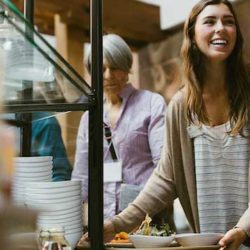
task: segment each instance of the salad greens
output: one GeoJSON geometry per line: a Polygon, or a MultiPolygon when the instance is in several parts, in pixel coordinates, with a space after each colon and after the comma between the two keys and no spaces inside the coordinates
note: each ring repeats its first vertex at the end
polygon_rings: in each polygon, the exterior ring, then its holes
{"type": "Polygon", "coordinates": [[[135,234],[142,235],[159,236],[169,236],[174,233],[173,232],[170,227],[168,223],[165,223],[159,226],[155,225],[151,225],[152,220],[149,216],[148,214],[147,214],[144,221],[142,223],[139,228],[135,233],[135,234]]]}

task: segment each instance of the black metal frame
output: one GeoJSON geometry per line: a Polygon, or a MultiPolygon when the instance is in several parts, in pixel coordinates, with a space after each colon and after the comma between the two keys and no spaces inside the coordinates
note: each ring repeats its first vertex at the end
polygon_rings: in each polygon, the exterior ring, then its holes
{"type": "Polygon", "coordinates": [[[96,105],[90,110],[89,121],[89,187],[89,212],[88,216],[89,224],[89,233],[91,242],[91,249],[96,250],[100,250],[104,248],[103,243],[103,127],[102,123],[103,119],[103,63],[102,40],[102,0],[91,0],[91,18],[90,22],[91,38],[91,73],[92,85],[96,99],[95,102],[96,105]]]}
{"type": "MultiPolygon", "coordinates": [[[[30,113],[17,113],[19,114],[15,114],[17,121],[21,121],[22,126],[20,126],[20,152],[21,156],[30,156],[31,154],[31,150],[32,130],[32,114],[30,113]]],[[[25,16],[33,25],[34,17],[34,0],[24,0],[25,12],[25,16]]],[[[30,81],[22,81],[22,83],[28,91],[22,92],[22,95],[24,96],[24,100],[27,96],[29,101],[30,97],[32,97],[33,93],[32,82],[30,81]]],[[[33,33],[31,35],[28,29],[26,29],[25,33],[29,33],[30,36],[33,37],[33,33]]]]}
{"type": "MultiPolygon", "coordinates": [[[[13,124],[23,129],[22,137],[27,139],[23,143],[23,150],[28,149],[22,153],[27,156],[29,152],[31,137],[31,128],[30,117],[25,117],[26,113],[40,111],[77,111],[89,110],[89,212],[88,216],[89,222],[89,233],[91,241],[91,249],[96,250],[100,250],[104,249],[103,240],[103,128],[102,124],[103,116],[103,71],[102,38],[102,0],[90,0],[91,14],[91,19],[90,26],[91,34],[92,62],[91,77],[92,81],[91,88],[94,94],[86,94],[87,98],[83,103],[67,104],[41,104],[37,103],[30,106],[24,103],[6,104],[4,109],[8,112],[17,113],[21,113],[19,117],[24,117],[13,124]]],[[[33,24],[34,12],[34,0],[25,0],[25,15],[33,24]]],[[[29,35],[25,37],[30,41],[30,37],[29,35]]],[[[76,86],[74,81],[72,78],[72,83],[76,86]]],[[[44,56],[49,60],[51,58],[44,56]]]]}

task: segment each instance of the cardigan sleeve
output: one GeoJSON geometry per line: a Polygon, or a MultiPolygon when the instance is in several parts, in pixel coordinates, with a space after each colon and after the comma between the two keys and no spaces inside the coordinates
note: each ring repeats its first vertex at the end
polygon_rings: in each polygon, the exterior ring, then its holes
{"type": "Polygon", "coordinates": [[[245,231],[248,236],[248,237],[244,243],[246,246],[250,246],[250,204],[249,202],[248,208],[245,212],[241,217],[236,226],[237,227],[241,228],[245,231]]]}
{"type": "Polygon", "coordinates": [[[168,126],[170,120],[172,115],[171,107],[167,109],[166,119],[165,120],[164,143],[160,159],[156,168],[147,182],[144,188],[137,197],[128,207],[115,217],[111,220],[115,228],[115,232],[124,231],[129,232],[139,225],[144,218],[147,213],[152,216],[166,207],[172,204],[173,200],[177,197],[171,162],[171,158],[169,154],[169,139],[171,136],[172,131],[171,130],[172,126],[168,126]]]}

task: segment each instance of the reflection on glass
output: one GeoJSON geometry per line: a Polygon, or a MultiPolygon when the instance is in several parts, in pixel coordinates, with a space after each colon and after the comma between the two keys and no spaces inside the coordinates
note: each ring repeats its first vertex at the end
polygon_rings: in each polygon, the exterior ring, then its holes
{"type": "MultiPolygon", "coordinates": [[[[58,120],[58,116],[64,116],[65,113],[41,112],[32,112],[31,130],[32,128],[31,137],[31,156],[52,156],[53,158],[52,180],[57,181],[70,180],[72,168],[65,146],[62,136],[62,132],[61,125],[58,120]]],[[[17,156],[20,156],[21,148],[21,133],[22,121],[17,121],[15,114],[6,113],[0,115],[0,122],[5,121],[8,125],[8,130],[14,134],[15,140],[15,151],[17,156]]],[[[73,143],[75,144],[75,140],[73,143]]]]}
{"type": "Polygon", "coordinates": [[[55,103],[79,103],[79,100],[83,100],[82,95],[87,96],[92,95],[91,89],[88,85],[72,68],[46,41],[23,16],[15,6],[9,0],[0,0],[0,65],[2,69],[4,77],[3,79],[6,91],[5,102],[13,104],[25,104],[46,102],[55,103]],[[47,99],[40,99],[36,92],[40,90],[41,86],[46,93],[47,99]]]}
{"type": "Polygon", "coordinates": [[[34,48],[29,44],[25,43],[24,39],[20,38],[15,40],[1,39],[1,43],[0,46],[2,46],[4,50],[4,54],[5,60],[4,60],[6,71],[6,78],[10,80],[17,80],[38,81],[50,82],[55,79],[54,72],[54,68],[51,63],[48,62],[39,51],[34,50],[34,48]]]}

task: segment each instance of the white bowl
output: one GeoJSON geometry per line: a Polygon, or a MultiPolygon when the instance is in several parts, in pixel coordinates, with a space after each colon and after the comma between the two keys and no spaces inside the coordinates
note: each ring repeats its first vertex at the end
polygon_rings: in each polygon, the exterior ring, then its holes
{"type": "Polygon", "coordinates": [[[79,200],[75,201],[69,202],[64,202],[60,204],[53,204],[39,203],[35,203],[31,201],[25,201],[25,204],[29,207],[37,210],[42,210],[43,212],[44,213],[49,212],[47,213],[52,213],[58,211],[64,212],[65,210],[70,209],[77,207],[80,209],[81,209],[82,205],[81,201],[79,200]]]}
{"type": "Polygon", "coordinates": [[[17,176],[19,177],[13,176],[12,179],[13,181],[19,184],[19,183],[24,182],[25,182],[25,186],[28,182],[36,182],[34,183],[43,182],[51,182],[52,178],[52,175],[51,174],[47,174],[49,175],[38,177],[25,177],[17,176]]]}
{"type": "Polygon", "coordinates": [[[44,221],[38,220],[37,223],[39,225],[47,225],[51,227],[54,227],[58,225],[62,225],[66,228],[67,227],[73,227],[73,228],[77,227],[81,227],[83,223],[82,224],[82,220],[81,218],[77,218],[77,219],[68,220],[64,221],[65,220],[60,220],[54,221],[53,219],[49,221],[45,220],[47,221],[42,220],[44,221]]]}
{"type": "Polygon", "coordinates": [[[15,163],[28,163],[41,162],[52,161],[53,159],[53,157],[51,156],[37,156],[33,157],[15,157],[14,160],[15,163]]]}
{"type": "Polygon", "coordinates": [[[36,162],[30,163],[14,163],[14,168],[17,169],[25,169],[34,170],[32,169],[36,170],[40,170],[47,167],[51,167],[53,166],[53,162],[51,161],[48,161],[44,162],[40,162],[34,163],[36,162]]]}
{"type": "Polygon", "coordinates": [[[58,181],[56,182],[45,182],[39,183],[33,182],[26,185],[27,188],[37,188],[48,189],[50,190],[54,188],[55,189],[61,189],[68,190],[66,189],[70,186],[81,186],[81,181],[58,181]]]}
{"type": "Polygon", "coordinates": [[[53,193],[50,193],[48,190],[47,193],[40,194],[38,193],[33,193],[32,191],[28,192],[27,191],[25,192],[27,196],[27,197],[31,198],[40,199],[53,199],[66,198],[76,196],[79,198],[81,198],[81,190],[80,189],[70,192],[53,193]]]}
{"type": "Polygon", "coordinates": [[[66,239],[71,246],[72,249],[76,249],[75,248],[82,235],[82,231],[74,233],[66,233],[65,236],[66,239]]]}
{"type": "Polygon", "coordinates": [[[130,240],[136,248],[151,248],[166,247],[170,245],[174,238],[174,236],[155,236],[137,235],[129,235],[129,238],[130,240]]]}
{"type": "Polygon", "coordinates": [[[54,217],[48,219],[41,216],[39,216],[37,221],[42,224],[46,224],[50,223],[50,222],[54,224],[56,223],[67,222],[78,221],[82,221],[82,215],[80,212],[79,214],[71,215],[73,216],[69,215],[66,217],[62,217],[58,218],[58,216],[54,216],[54,217]]]}
{"type": "Polygon", "coordinates": [[[83,227],[75,229],[71,229],[69,232],[65,232],[68,233],[72,234],[75,233],[80,233],[81,232],[82,234],[83,230],[83,227]]]}
{"type": "Polygon", "coordinates": [[[47,198],[41,199],[34,197],[30,197],[29,194],[25,194],[25,201],[29,204],[47,204],[52,206],[54,205],[58,205],[62,203],[63,204],[69,202],[75,201],[79,201],[79,205],[81,199],[80,195],[70,196],[72,197],[56,198],[47,198]]]}
{"type": "Polygon", "coordinates": [[[52,176],[52,172],[50,169],[49,171],[37,172],[16,172],[13,174],[15,178],[21,178],[25,177],[25,178],[29,177],[27,178],[37,177],[52,176]]]}
{"type": "Polygon", "coordinates": [[[32,187],[25,185],[25,189],[27,193],[38,194],[47,194],[49,192],[51,194],[57,194],[62,193],[75,192],[77,190],[81,190],[81,189],[80,185],[68,186],[68,185],[64,187],[51,188],[49,191],[48,188],[41,187],[41,188],[36,187],[32,187]]]}
{"type": "Polygon", "coordinates": [[[52,171],[53,166],[51,165],[44,165],[40,167],[19,167],[19,166],[14,169],[14,173],[33,173],[48,172],[52,171]]]}
{"type": "Polygon", "coordinates": [[[209,246],[218,244],[219,240],[223,237],[223,234],[217,233],[189,233],[185,234],[179,234],[175,235],[175,239],[180,245],[185,246],[209,246]]]}
{"type": "Polygon", "coordinates": [[[60,210],[53,210],[41,212],[40,215],[41,216],[45,218],[48,218],[56,216],[60,216],[64,217],[70,215],[82,213],[82,206],[78,203],[77,205],[73,207],[60,210]]]}
{"type": "Polygon", "coordinates": [[[47,224],[49,223],[44,224],[46,223],[37,223],[38,228],[51,228],[57,226],[61,227],[60,226],[64,227],[66,233],[72,233],[71,229],[72,230],[75,230],[82,231],[83,226],[82,223],[80,223],[73,225],[68,225],[65,223],[51,224],[53,223],[47,224]]]}
{"type": "Polygon", "coordinates": [[[75,219],[77,216],[80,220],[82,217],[82,211],[80,210],[72,213],[60,214],[55,214],[52,216],[45,215],[41,214],[40,213],[39,218],[38,220],[42,221],[45,220],[51,220],[55,221],[65,219],[63,220],[70,219],[75,219]]]}

